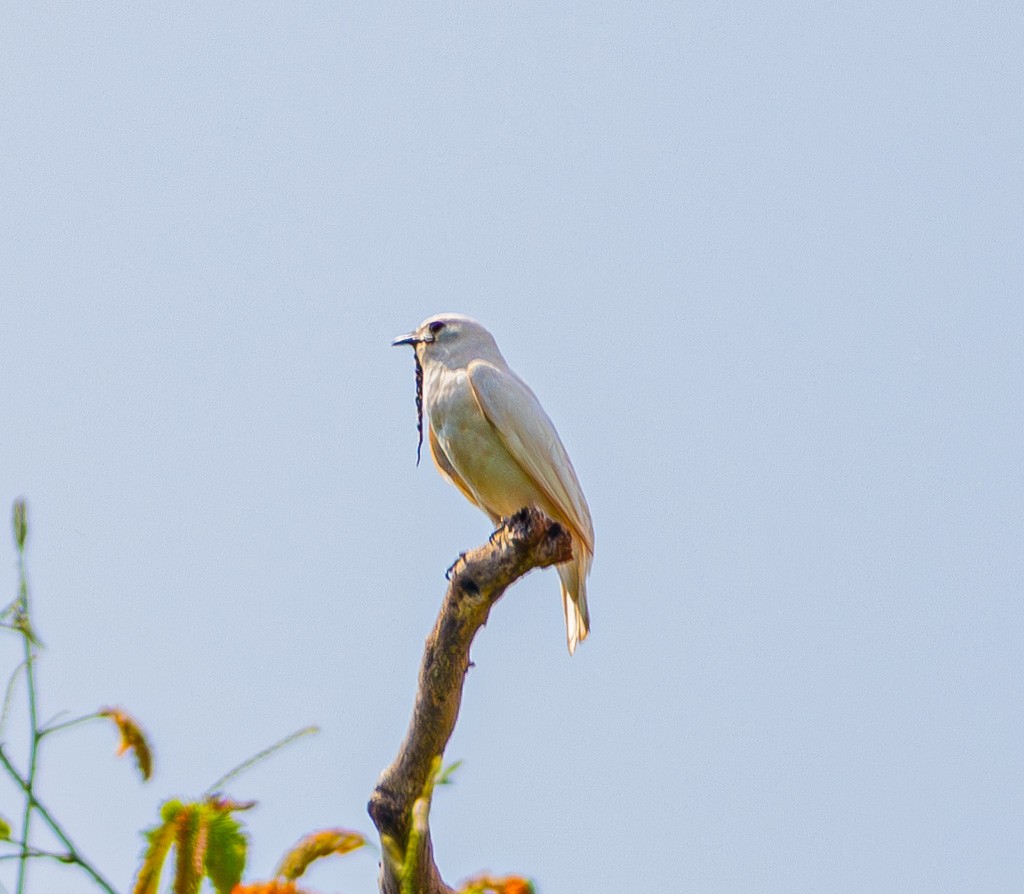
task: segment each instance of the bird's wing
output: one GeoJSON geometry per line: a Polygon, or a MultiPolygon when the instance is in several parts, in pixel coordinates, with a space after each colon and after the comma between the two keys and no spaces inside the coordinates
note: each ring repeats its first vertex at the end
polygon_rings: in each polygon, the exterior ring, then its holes
{"type": "Polygon", "coordinates": [[[499,435],[509,452],[552,504],[563,513],[564,518],[584,541],[589,552],[594,553],[594,534],[589,511],[580,485],[571,462],[553,424],[529,387],[512,372],[481,360],[470,362],[467,371],[471,389],[482,411],[499,435]]]}
{"type": "Polygon", "coordinates": [[[472,503],[479,506],[477,499],[456,471],[438,441],[432,425],[428,425],[429,444],[432,458],[442,477],[447,478],[472,503]]]}

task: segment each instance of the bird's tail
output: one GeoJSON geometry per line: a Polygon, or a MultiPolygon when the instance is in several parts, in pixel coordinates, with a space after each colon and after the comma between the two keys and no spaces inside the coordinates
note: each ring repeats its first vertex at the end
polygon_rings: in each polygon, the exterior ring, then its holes
{"type": "Polygon", "coordinates": [[[592,560],[592,554],[574,537],[574,558],[569,562],[556,567],[561,580],[561,593],[565,618],[568,649],[571,656],[574,652],[577,644],[585,639],[589,633],[590,624],[586,590],[586,582],[592,560]]]}

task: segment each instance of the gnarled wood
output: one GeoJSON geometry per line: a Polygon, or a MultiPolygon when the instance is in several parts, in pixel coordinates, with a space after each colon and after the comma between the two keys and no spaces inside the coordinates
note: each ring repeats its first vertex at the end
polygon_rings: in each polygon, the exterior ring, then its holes
{"type": "MultiPolygon", "coordinates": [[[[572,558],[571,536],[562,526],[535,509],[523,509],[505,521],[486,544],[463,555],[453,568],[439,616],[425,646],[414,709],[406,737],[394,762],[382,772],[367,808],[382,840],[381,894],[401,894],[400,866],[395,859],[396,853],[404,855],[408,847],[416,802],[424,794],[436,757],[442,755],[457,721],[465,675],[470,665],[469,648],[478,630],[486,623],[491,608],[513,582],[535,568],[563,563],[572,558]]],[[[443,881],[434,863],[428,827],[419,838],[414,891],[418,894],[455,894],[443,881]]],[[[426,820],[426,803],[421,801],[417,819],[421,834],[426,820]]]]}

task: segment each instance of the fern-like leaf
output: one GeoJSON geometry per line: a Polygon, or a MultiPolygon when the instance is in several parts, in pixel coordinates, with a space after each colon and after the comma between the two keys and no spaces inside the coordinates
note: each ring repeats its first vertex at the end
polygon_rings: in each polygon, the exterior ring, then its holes
{"type": "Polygon", "coordinates": [[[300,840],[283,858],[277,870],[276,875],[287,880],[295,880],[302,876],[310,864],[316,860],[334,854],[343,855],[359,848],[366,844],[366,839],[359,833],[341,829],[329,829],[313,833],[300,840]]]}
{"type": "Polygon", "coordinates": [[[177,815],[184,809],[180,801],[169,801],[163,807],[161,813],[161,823],[144,833],[148,842],[133,890],[133,894],[157,894],[163,866],[171,846],[175,840],[177,815]]]}
{"type": "Polygon", "coordinates": [[[204,874],[205,858],[205,827],[206,815],[201,805],[188,804],[179,812],[175,826],[176,871],[173,886],[173,894],[198,894],[204,874]]]}
{"type": "Polygon", "coordinates": [[[152,774],[152,750],[142,729],[136,720],[120,708],[103,708],[98,712],[99,716],[106,717],[112,720],[117,727],[120,737],[117,755],[122,756],[128,751],[132,751],[136,759],[136,763],[143,780],[148,780],[152,774]]]}
{"type": "Polygon", "coordinates": [[[206,808],[209,818],[209,831],[205,862],[205,870],[218,894],[230,894],[240,882],[245,866],[248,842],[240,824],[231,814],[232,806],[229,802],[207,802],[206,808]]]}

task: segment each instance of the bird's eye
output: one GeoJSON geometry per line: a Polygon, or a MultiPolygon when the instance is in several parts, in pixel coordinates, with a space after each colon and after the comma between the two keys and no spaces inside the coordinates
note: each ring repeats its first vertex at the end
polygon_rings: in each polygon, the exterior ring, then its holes
{"type": "Polygon", "coordinates": [[[437,334],[445,327],[445,323],[441,321],[435,321],[430,323],[428,328],[431,334],[437,334]]]}

